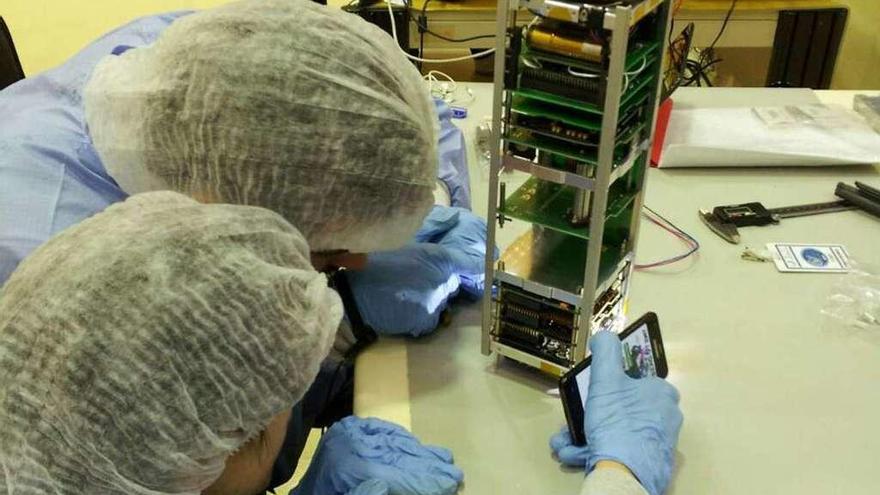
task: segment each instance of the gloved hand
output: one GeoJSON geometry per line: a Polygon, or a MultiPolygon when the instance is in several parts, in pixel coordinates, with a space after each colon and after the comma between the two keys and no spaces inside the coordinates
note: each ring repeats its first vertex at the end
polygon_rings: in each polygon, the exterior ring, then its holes
{"type": "Polygon", "coordinates": [[[587,464],[588,455],[587,454],[587,447],[574,445],[568,426],[563,426],[558,433],[554,434],[550,440],[550,446],[554,455],[562,464],[567,466],[584,468],[587,464]]]}
{"type": "Polygon", "coordinates": [[[589,392],[585,409],[585,431],[587,438],[587,471],[592,470],[599,460],[611,460],[626,465],[650,494],[659,495],[664,492],[670,480],[674,464],[674,451],[683,419],[678,403],[679,395],[675,387],[659,377],[648,377],[633,380],[624,373],[620,339],[612,332],[598,332],[590,341],[592,360],[589,392]]]}
{"type": "Polygon", "coordinates": [[[374,418],[361,418],[350,416],[334,424],[324,435],[310,466],[302,480],[290,495],[448,495],[455,493],[463,479],[463,472],[454,465],[451,452],[441,447],[423,445],[414,436],[398,425],[374,418]]]}
{"type": "Polygon", "coordinates": [[[449,300],[461,291],[470,298],[477,299],[482,296],[483,288],[486,235],[486,222],[469,211],[461,208],[435,206],[415,236],[414,243],[394,251],[370,253],[365,269],[347,271],[347,277],[357,306],[363,320],[380,334],[418,336],[433,331],[438,325],[441,313],[448,305],[449,300]]]}
{"type": "Polygon", "coordinates": [[[347,495],[389,495],[389,487],[385,482],[375,479],[365,481],[350,491],[345,494],[347,495]]]}

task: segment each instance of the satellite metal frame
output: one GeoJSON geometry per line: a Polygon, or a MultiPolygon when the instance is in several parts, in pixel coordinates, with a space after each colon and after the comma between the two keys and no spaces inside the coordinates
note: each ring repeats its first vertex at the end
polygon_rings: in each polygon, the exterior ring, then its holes
{"type": "Polygon", "coordinates": [[[495,317],[492,287],[499,281],[516,281],[517,277],[496,269],[494,253],[499,194],[499,174],[504,167],[520,170],[542,179],[592,191],[592,210],[589,223],[589,241],[581,291],[576,294],[521,279],[518,285],[525,290],[552,299],[571,302],[581,310],[568,368],[581,361],[586,357],[590,335],[594,301],[605,292],[613,282],[623,275],[622,294],[625,307],[636,246],[641,208],[645,191],[646,165],[638,183],[627,243],[627,253],[611,275],[602,283],[598,281],[609,188],[612,183],[631,169],[638,158],[648,153],[654,134],[654,125],[662,87],[662,77],[656,76],[648,137],[634,148],[625,162],[617,167],[613,167],[618,122],[630,28],[655,10],[661,9],[656,35],[660,42],[661,59],[657,69],[661,74],[670,24],[670,0],[647,0],[629,5],[618,5],[608,8],[588,3],[570,3],[553,0],[499,0],[496,19],[496,39],[492,139],[488,213],[489,224],[485,265],[486,280],[482,312],[482,353],[488,355],[494,352],[559,376],[567,367],[498,342],[493,336],[495,317]],[[584,19],[586,13],[599,10],[603,14],[602,27],[611,33],[610,56],[607,74],[607,84],[602,112],[601,133],[595,179],[546,167],[504,154],[502,150],[503,126],[502,120],[505,115],[504,84],[508,29],[516,26],[516,15],[519,8],[525,8],[533,12],[546,12],[551,9],[565,8],[584,19]]]}

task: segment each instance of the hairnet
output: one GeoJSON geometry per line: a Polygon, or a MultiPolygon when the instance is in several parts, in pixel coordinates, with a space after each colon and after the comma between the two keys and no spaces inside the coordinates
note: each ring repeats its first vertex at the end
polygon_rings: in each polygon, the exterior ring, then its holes
{"type": "Polygon", "coordinates": [[[129,193],[165,188],[206,197],[208,201],[263,206],[281,214],[304,234],[313,251],[340,249],[363,252],[397,247],[409,239],[429,210],[437,172],[436,119],[424,82],[387,34],[356,16],[304,0],[246,0],[180,18],[167,28],[153,45],[126,51],[121,56],[104,58],[96,68],[85,91],[86,117],[93,142],[109,171],[129,193]]]}
{"type": "Polygon", "coordinates": [[[201,205],[177,193],[163,192],[135,196],[59,234],[25,259],[0,293],[0,492],[19,494],[198,494],[220,475],[227,457],[264,429],[270,420],[302,398],[330,347],[342,313],[341,304],[323,276],[311,269],[308,247],[300,234],[278,215],[262,208],[227,205],[201,205]]]}

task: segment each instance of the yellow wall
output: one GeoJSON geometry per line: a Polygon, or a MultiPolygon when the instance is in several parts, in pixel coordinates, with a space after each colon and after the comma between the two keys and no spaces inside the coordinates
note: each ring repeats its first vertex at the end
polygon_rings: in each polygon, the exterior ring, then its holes
{"type": "Polygon", "coordinates": [[[850,10],[848,21],[842,47],[838,57],[832,87],[834,89],[880,89],[880,7],[877,0],[838,0],[848,6],[850,10]]]}
{"type": "Polygon", "coordinates": [[[100,35],[142,15],[192,8],[204,8],[226,3],[226,0],[68,0],[0,0],[0,12],[10,29],[26,74],[31,75],[59,64],[100,35]]]}
{"type": "MultiPolygon", "coordinates": [[[[119,1],[97,0],[0,0],[0,13],[10,27],[26,73],[30,75],[59,64],[98,36],[138,16],[167,11],[189,8],[204,8],[226,3],[226,0],[129,0],[119,1]]],[[[850,15],[832,86],[836,89],[880,89],[880,7],[877,0],[836,0],[850,6],[850,15]]]]}

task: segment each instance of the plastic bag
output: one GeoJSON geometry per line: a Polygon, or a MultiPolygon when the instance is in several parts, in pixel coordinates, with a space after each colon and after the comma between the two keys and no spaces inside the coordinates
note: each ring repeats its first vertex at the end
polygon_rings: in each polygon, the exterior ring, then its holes
{"type": "Polygon", "coordinates": [[[484,117],[475,130],[475,146],[480,172],[480,176],[483,181],[488,182],[489,174],[491,163],[492,135],[492,121],[491,117],[484,117]]]}
{"type": "Polygon", "coordinates": [[[828,324],[836,327],[860,330],[876,330],[880,336],[880,265],[867,263],[858,263],[850,259],[851,271],[836,284],[820,312],[826,317],[828,324]]]}

